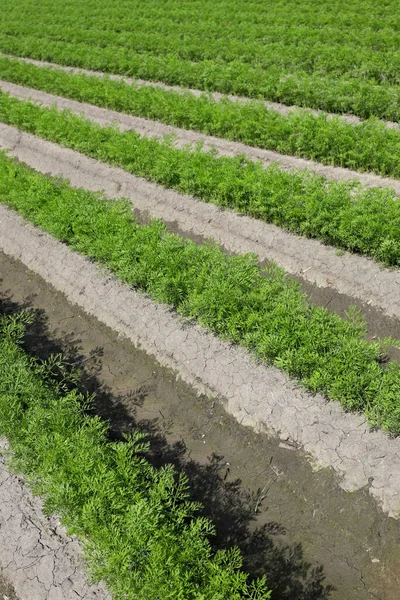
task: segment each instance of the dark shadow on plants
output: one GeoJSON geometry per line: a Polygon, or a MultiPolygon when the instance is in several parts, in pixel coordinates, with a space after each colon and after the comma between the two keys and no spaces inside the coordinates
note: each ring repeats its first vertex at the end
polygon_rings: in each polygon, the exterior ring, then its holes
{"type": "MultiPolygon", "coordinates": [[[[213,541],[214,548],[226,548],[236,544],[240,549],[244,559],[244,569],[254,578],[265,573],[276,600],[327,600],[333,588],[326,584],[322,567],[311,565],[304,560],[301,545],[292,545],[281,542],[286,530],[277,522],[267,522],[261,527],[256,525],[256,515],[267,510],[263,508],[261,492],[253,494],[243,489],[241,481],[230,479],[222,456],[212,455],[203,465],[187,457],[187,450],[184,440],[170,444],[157,419],[133,421],[132,413],[126,410],[127,405],[140,407],[145,401],[148,391],[146,385],[131,391],[128,396],[118,396],[102,383],[99,376],[102,366],[102,348],[94,348],[87,357],[81,352],[81,340],[72,334],[57,339],[50,334],[45,311],[35,311],[35,321],[27,330],[24,342],[26,351],[45,360],[51,355],[62,352],[70,369],[78,368],[81,372],[79,387],[82,392],[95,394],[94,411],[110,423],[110,435],[116,439],[122,439],[123,434],[134,428],[146,433],[151,444],[148,458],[155,467],[173,462],[177,469],[185,472],[189,478],[191,497],[203,505],[202,513],[213,520],[217,533],[213,541]]],[[[22,309],[30,310],[32,300],[28,297],[23,305],[14,303],[4,295],[0,300],[0,314],[17,312],[22,309]]],[[[54,372],[56,378],[62,374],[54,372]]]]}

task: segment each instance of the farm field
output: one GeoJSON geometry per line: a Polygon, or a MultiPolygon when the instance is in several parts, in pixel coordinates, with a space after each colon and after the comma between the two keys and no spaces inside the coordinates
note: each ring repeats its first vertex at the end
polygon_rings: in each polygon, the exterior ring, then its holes
{"type": "Polygon", "coordinates": [[[96,396],[96,412],[109,421],[114,436],[120,439],[121,434],[131,430],[132,422],[141,431],[149,434],[154,441],[150,458],[157,466],[171,461],[188,475],[195,499],[203,503],[207,515],[212,515],[217,529],[217,547],[238,543],[251,574],[267,574],[270,587],[287,600],[330,597],[329,582],[334,579],[339,586],[350,590],[353,597],[363,598],[366,588],[357,578],[353,562],[355,555],[363,565],[365,580],[374,592],[383,586],[378,570],[363,545],[367,528],[370,551],[389,567],[397,538],[396,521],[374,511],[374,500],[362,491],[350,495],[342,490],[331,493],[336,484],[334,475],[326,470],[313,473],[310,465],[300,455],[279,445],[280,441],[265,434],[258,434],[241,425],[211,398],[194,393],[192,387],[175,378],[172,371],[160,366],[156,361],[76,306],[69,303],[62,294],[14,260],[0,254],[2,277],[0,288],[7,314],[14,314],[27,307],[37,315],[34,323],[28,326],[24,349],[44,361],[53,353],[62,352],[70,364],[83,369],[83,386],[96,396]],[[383,533],[387,544],[382,548],[375,531],[383,533]],[[265,489],[269,487],[267,498],[262,499],[265,489]]]}
{"type": "MultiPolygon", "coordinates": [[[[105,599],[133,598],[330,600],[398,600],[400,589],[399,529],[400,503],[400,98],[398,90],[400,21],[393,2],[298,2],[186,0],[182,2],[130,0],[51,3],[46,0],[3,0],[0,19],[0,431],[7,448],[0,493],[7,493],[8,472],[15,488],[34,508],[39,538],[52,530],[45,519],[61,519],[58,559],[76,538],[76,573],[105,599]],[[101,360],[108,335],[124,367],[120,370],[110,356],[101,360]],[[241,528],[224,527],[224,510],[231,521],[247,505],[241,528]],[[67,339],[59,335],[61,312],[66,313],[67,339]],[[129,379],[140,404],[130,405],[129,379]],[[167,398],[150,393],[155,384],[166,390],[167,398]],[[93,359],[99,369],[90,376],[85,365],[93,359]],[[170,440],[179,440],[183,453],[175,455],[170,440]],[[218,499],[205,493],[215,485],[222,492],[218,499]],[[204,494],[197,478],[204,467],[204,494]],[[255,486],[261,472],[270,482],[255,486]],[[158,415],[151,428],[146,412],[158,415]],[[159,412],[166,431],[159,433],[159,412]]],[[[14,579],[24,564],[6,568],[18,527],[0,560],[0,572],[21,597],[33,594],[29,581],[37,581],[37,599],[45,598],[46,569],[14,579]]],[[[58,583],[53,575],[51,589],[67,598],[76,583],[58,583]]],[[[9,522],[0,509],[0,529],[9,522]]]]}

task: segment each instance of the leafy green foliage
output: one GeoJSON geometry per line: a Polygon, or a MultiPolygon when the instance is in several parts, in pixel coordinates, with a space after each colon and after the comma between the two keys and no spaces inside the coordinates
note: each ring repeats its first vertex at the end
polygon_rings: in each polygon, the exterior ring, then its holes
{"type": "Polygon", "coordinates": [[[316,238],[334,246],[368,255],[388,265],[400,265],[400,205],[392,189],[366,189],[355,182],[337,183],[307,171],[284,172],[276,164],[266,168],[243,157],[218,157],[212,152],[204,152],[199,148],[176,148],[171,140],[148,139],[132,132],[121,132],[113,127],[104,128],[72,113],[44,108],[0,94],[0,120],[29,132],[122,168],[136,175],[218,205],[224,208],[229,208],[286,228],[294,233],[316,238]]]}
{"type": "Polygon", "coordinates": [[[187,477],[177,473],[171,465],[158,469],[153,468],[145,457],[148,446],[140,432],[134,432],[123,442],[112,442],[107,435],[107,425],[97,417],[89,416],[86,410],[91,403],[74,391],[66,391],[48,375],[55,364],[62,370],[62,358],[56,358],[51,365],[38,363],[23,352],[20,345],[27,317],[21,315],[16,317],[0,317],[0,432],[10,440],[15,468],[24,472],[35,491],[44,497],[46,513],[57,512],[69,530],[82,538],[91,575],[97,580],[104,579],[115,599],[150,600],[238,600],[242,599],[265,600],[270,597],[264,578],[248,584],[246,573],[241,571],[242,559],[238,549],[214,553],[208,539],[215,532],[210,520],[196,516],[199,506],[189,500],[187,477]]]}
{"type": "Polygon", "coordinates": [[[80,101],[123,112],[161,121],[165,123],[246,143],[250,145],[313,159],[329,165],[333,164],[354,169],[372,171],[382,175],[400,176],[400,134],[375,118],[371,118],[358,126],[343,122],[340,118],[330,119],[324,114],[315,116],[309,112],[298,110],[284,116],[273,110],[267,110],[262,102],[253,101],[249,103],[236,102],[228,99],[216,101],[206,94],[197,97],[190,93],[185,93],[146,86],[130,85],[120,81],[81,74],[71,74],[58,69],[40,67],[10,59],[0,57],[0,78],[9,81],[80,101]]]}
{"type": "Polygon", "coordinates": [[[350,3],[340,0],[331,5],[311,0],[291,1],[285,3],[229,0],[186,0],[179,3],[117,0],[111,4],[103,0],[95,4],[70,0],[67,10],[58,2],[19,0],[17,7],[12,0],[3,0],[0,24],[0,47],[4,52],[115,73],[202,89],[231,93],[323,109],[332,112],[351,112],[363,117],[377,116],[398,121],[400,112],[398,89],[400,57],[399,48],[399,21],[394,0],[383,3],[357,0],[350,3]],[[57,23],[51,22],[50,9],[58,11],[57,23]]]}
{"type": "Polygon", "coordinates": [[[365,325],[360,315],[350,309],[347,321],[321,307],[309,304],[299,285],[274,264],[260,270],[254,255],[228,257],[220,248],[211,244],[199,245],[168,232],[162,223],[155,221],[148,225],[139,225],[131,215],[132,205],[121,201],[104,201],[101,195],[71,188],[64,182],[47,178],[2,155],[0,163],[0,200],[77,251],[109,267],[115,275],[136,288],[147,292],[154,300],[174,306],[179,313],[197,320],[200,324],[224,338],[246,347],[261,359],[277,366],[302,382],[305,387],[314,392],[321,392],[331,399],[340,401],[345,409],[356,411],[365,410],[369,422],[395,434],[400,434],[400,364],[385,362],[385,351],[392,340],[368,342],[365,337],[365,325]]]}

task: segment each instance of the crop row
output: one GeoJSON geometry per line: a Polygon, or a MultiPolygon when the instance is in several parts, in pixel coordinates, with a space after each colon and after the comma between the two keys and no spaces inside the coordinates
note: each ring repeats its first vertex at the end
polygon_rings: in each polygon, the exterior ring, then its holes
{"type": "Polygon", "coordinates": [[[28,36],[38,39],[71,43],[105,48],[111,46],[137,53],[149,53],[154,56],[174,56],[180,59],[198,62],[207,61],[230,63],[234,61],[250,65],[254,65],[263,70],[271,68],[288,73],[302,73],[374,80],[378,84],[382,82],[393,84],[399,84],[400,53],[398,50],[391,49],[387,52],[379,52],[338,41],[336,45],[329,44],[325,41],[303,40],[289,44],[279,40],[272,42],[249,40],[238,40],[222,37],[215,39],[206,39],[193,35],[182,40],[182,33],[160,32],[152,30],[136,31],[129,33],[121,33],[94,29],[88,30],[82,23],[75,27],[65,25],[24,23],[20,20],[13,25],[0,23],[0,33],[24,38],[28,36]]]}
{"type": "Polygon", "coordinates": [[[85,43],[71,43],[30,36],[20,37],[11,36],[0,33],[0,50],[6,53],[117,74],[122,74],[152,81],[162,81],[169,84],[258,98],[263,98],[293,105],[306,106],[337,113],[350,112],[364,118],[374,115],[381,118],[396,121],[400,119],[400,95],[398,86],[383,82],[379,86],[375,81],[351,78],[340,78],[306,73],[302,71],[290,73],[273,65],[267,69],[238,60],[227,63],[217,60],[206,60],[197,63],[172,54],[158,56],[150,52],[136,52],[123,48],[110,45],[106,47],[91,46],[85,43]]]}
{"type": "Polygon", "coordinates": [[[280,226],[299,234],[317,238],[337,247],[366,254],[389,265],[400,265],[400,205],[393,190],[380,188],[366,189],[355,182],[334,182],[307,171],[285,172],[275,165],[266,168],[241,156],[232,158],[216,156],[214,152],[205,152],[200,148],[175,148],[170,140],[149,139],[132,132],[121,132],[114,127],[102,127],[71,112],[45,108],[0,94],[0,121],[9,124],[97,159],[122,168],[133,174],[226,208],[230,208],[280,226]]]}
{"type": "MultiPolygon", "coordinates": [[[[58,24],[68,27],[127,32],[154,31],[153,25],[156,20],[159,33],[181,33],[183,39],[190,35],[198,37],[206,35],[208,40],[229,36],[233,40],[261,39],[266,42],[279,40],[291,42],[312,39],[329,45],[342,41],[373,49],[397,49],[398,20],[389,3],[387,7],[380,6],[377,12],[375,3],[370,2],[367,10],[366,2],[336,3],[332,7],[319,5],[305,0],[283,4],[247,1],[245,5],[237,0],[214,2],[203,0],[199,2],[182,2],[178,4],[167,2],[135,2],[134,9],[131,3],[115,2],[111,5],[103,1],[95,4],[72,2],[59,11],[58,24]],[[240,19],[235,18],[240,13],[240,19]]],[[[48,10],[55,4],[42,1],[36,4],[33,12],[30,1],[22,0],[17,5],[9,0],[4,0],[4,10],[1,20],[5,25],[13,26],[22,16],[33,23],[55,24],[48,10]]]]}
{"type": "Polygon", "coordinates": [[[30,319],[24,314],[11,317],[0,316],[0,433],[9,439],[13,453],[13,467],[24,473],[36,492],[44,496],[46,512],[56,512],[68,528],[84,540],[88,564],[93,578],[106,582],[115,599],[147,600],[151,598],[199,600],[250,599],[265,600],[270,597],[263,579],[249,584],[245,573],[240,571],[242,560],[238,550],[213,552],[208,538],[214,534],[214,526],[206,518],[197,516],[200,506],[189,500],[188,482],[185,476],[177,474],[171,465],[158,469],[151,466],[145,456],[148,447],[143,434],[134,431],[123,443],[110,441],[106,424],[96,417],[88,415],[89,401],[76,391],[76,374],[70,374],[58,355],[42,364],[26,354],[21,346],[25,326],[30,319]],[[50,375],[58,371],[65,375],[61,385],[50,375]]]}
{"type": "Polygon", "coordinates": [[[96,194],[71,188],[65,183],[37,173],[3,155],[0,162],[0,197],[1,201],[75,250],[108,267],[115,275],[134,287],[144,291],[156,301],[171,305],[180,313],[219,335],[252,351],[260,359],[275,365],[301,381],[304,386],[313,392],[321,392],[331,399],[340,401],[346,410],[364,411],[370,423],[394,434],[400,434],[400,413],[398,400],[400,392],[400,364],[384,360],[386,349],[394,340],[367,342],[365,322],[357,311],[350,309],[345,320],[321,307],[310,304],[298,283],[287,277],[284,271],[273,264],[261,269],[252,255],[228,257],[219,247],[209,244],[202,245],[169,233],[161,222],[155,221],[148,225],[140,225],[132,215],[132,206],[122,201],[108,202],[96,194]]]}
{"type": "MultiPolygon", "coordinates": [[[[400,41],[400,33],[396,31],[350,28],[327,26],[315,28],[303,23],[291,25],[281,20],[259,24],[251,21],[248,25],[242,20],[236,28],[232,22],[222,21],[218,18],[211,20],[203,13],[185,20],[175,19],[168,13],[160,17],[148,9],[137,15],[128,14],[117,19],[114,11],[111,19],[105,16],[89,14],[83,19],[81,12],[75,15],[65,13],[58,21],[57,31],[71,32],[80,29],[84,26],[89,38],[97,34],[100,39],[111,41],[111,39],[134,40],[137,34],[144,42],[144,35],[159,40],[161,35],[166,36],[180,35],[182,42],[182,51],[185,52],[187,43],[195,42],[199,45],[198,38],[202,37],[212,44],[223,38],[229,47],[241,46],[251,51],[264,49],[270,44],[278,43],[286,45],[308,44],[311,49],[313,44],[321,44],[333,48],[343,44],[352,49],[369,49],[373,52],[386,53],[398,49],[400,41]],[[157,18],[157,33],[154,32],[154,22],[157,18]]],[[[47,10],[28,13],[35,31],[39,31],[39,23],[44,33],[55,22],[47,10]]],[[[0,21],[1,32],[12,35],[21,33],[21,9],[13,16],[9,13],[6,20],[0,21]]],[[[241,57],[248,63],[248,53],[241,57]]]]}
{"type": "Polygon", "coordinates": [[[114,110],[155,120],[168,124],[242,142],[252,146],[275,150],[281,153],[300,156],[328,164],[400,178],[400,132],[387,127],[381,122],[373,118],[358,125],[347,123],[338,117],[331,119],[324,114],[316,116],[307,111],[295,110],[284,116],[273,109],[266,109],[261,101],[253,101],[244,103],[228,100],[216,101],[207,94],[197,97],[190,93],[166,90],[161,87],[143,86],[82,74],[71,74],[58,69],[41,67],[0,56],[0,79],[114,110]]]}

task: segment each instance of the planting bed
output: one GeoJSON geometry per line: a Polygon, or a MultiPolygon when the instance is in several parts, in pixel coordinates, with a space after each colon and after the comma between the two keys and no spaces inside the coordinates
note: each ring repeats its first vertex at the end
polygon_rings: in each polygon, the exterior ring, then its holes
{"type": "Polygon", "coordinates": [[[288,279],[283,271],[271,263],[261,270],[251,256],[228,258],[220,249],[208,244],[197,244],[167,232],[164,226],[156,221],[144,226],[131,217],[130,207],[122,202],[110,203],[98,195],[73,188],[34,172],[6,157],[1,157],[0,172],[2,183],[0,189],[2,202],[84,255],[105,266],[120,279],[131,286],[147,293],[156,301],[168,304],[188,319],[196,319],[199,324],[218,335],[250,350],[256,357],[279,367],[301,381],[306,389],[324,394],[328,399],[340,401],[346,410],[364,411],[370,424],[396,435],[400,432],[400,421],[397,399],[400,389],[400,366],[395,362],[386,363],[385,357],[390,346],[400,346],[395,339],[366,342],[364,321],[357,311],[350,309],[343,320],[319,306],[309,304],[296,283],[288,279]]]}
{"type": "MultiPolygon", "coordinates": [[[[26,475],[4,475],[0,494],[9,486],[29,500],[29,485],[44,497],[27,502],[37,511],[36,530],[48,529],[42,508],[58,514],[80,540],[74,543],[97,580],[103,578],[113,598],[228,600],[248,598],[291,600],[398,600],[400,585],[399,539],[400,487],[400,171],[399,20],[394,2],[292,2],[207,0],[87,2],[38,0],[4,0],[0,17],[0,267],[3,312],[29,306],[44,312],[23,334],[17,317],[0,317],[0,427],[17,459],[8,465],[26,475]],[[55,359],[55,367],[37,366],[54,349],[84,368],[83,379],[72,380],[55,359]],[[83,413],[76,389],[98,393],[92,408],[83,413]],[[123,441],[122,433],[144,431],[151,445],[123,441]],[[188,475],[188,493],[178,486],[180,471],[188,475]],[[199,514],[186,499],[202,502],[199,514]],[[57,24],[49,14],[50,8],[59,12],[57,24]]],[[[0,501],[0,533],[7,542],[0,557],[0,570],[21,598],[32,596],[29,581],[38,579],[37,599],[68,598],[54,579],[50,584],[40,567],[17,564],[14,538],[18,532],[18,517],[9,532],[0,501]]],[[[49,554],[63,560],[48,531],[49,554]]],[[[70,538],[60,529],[59,541],[64,548],[70,538]]],[[[76,573],[86,582],[81,563],[76,573]]]]}
{"type": "MultiPolygon", "coordinates": [[[[370,312],[373,305],[392,317],[400,317],[400,274],[398,270],[392,271],[385,270],[363,257],[346,253],[338,255],[335,250],[316,241],[297,237],[275,226],[227,211],[223,212],[213,205],[200,202],[188,195],[183,195],[136,177],[121,169],[111,167],[77,153],[5,125],[0,125],[0,145],[8,149],[10,154],[39,172],[68,179],[72,185],[94,191],[104,190],[109,199],[126,198],[133,203],[137,215],[141,215],[142,222],[148,222],[149,216],[162,219],[170,230],[197,241],[213,239],[230,253],[254,253],[261,262],[274,260],[288,272],[299,277],[307,284],[313,284],[313,295],[321,295],[321,303],[328,303],[331,308],[334,304],[332,296],[336,290],[343,297],[341,313],[359,300],[363,312],[370,312]]],[[[373,335],[386,336],[387,328],[378,326],[373,335]]],[[[398,337],[396,326],[392,321],[390,325],[392,335],[398,337]]]]}

